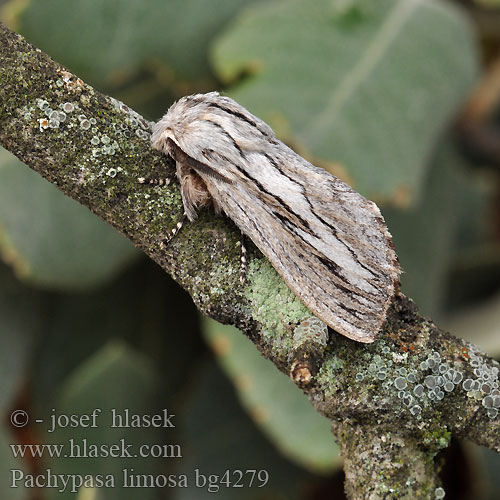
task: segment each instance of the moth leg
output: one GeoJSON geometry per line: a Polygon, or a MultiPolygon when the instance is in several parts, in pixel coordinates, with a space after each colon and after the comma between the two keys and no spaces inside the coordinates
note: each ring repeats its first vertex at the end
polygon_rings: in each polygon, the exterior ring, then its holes
{"type": "Polygon", "coordinates": [[[243,233],[241,233],[241,246],[240,267],[240,281],[243,285],[244,284],[246,280],[247,258],[247,249],[245,245],[245,238],[243,233]]]}
{"type": "Polygon", "coordinates": [[[183,226],[185,221],[186,221],[187,216],[188,215],[184,212],[181,218],[174,228],[172,230],[170,235],[161,242],[161,244],[162,248],[166,247],[170,242],[179,232],[183,226]]]}
{"type": "Polygon", "coordinates": [[[171,180],[170,178],[151,178],[139,177],[137,180],[140,184],[155,185],[161,186],[170,184],[171,180]]]}

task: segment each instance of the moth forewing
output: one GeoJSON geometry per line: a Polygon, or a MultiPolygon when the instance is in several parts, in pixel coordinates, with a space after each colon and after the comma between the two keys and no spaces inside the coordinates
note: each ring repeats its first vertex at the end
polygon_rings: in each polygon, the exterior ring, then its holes
{"type": "Polygon", "coordinates": [[[171,155],[176,161],[185,210],[188,215],[209,201],[224,211],[264,254],[292,290],[315,315],[341,334],[360,342],[373,342],[386,318],[387,311],[399,282],[400,270],[389,232],[377,206],[363,197],[344,182],[324,170],[314,166],[276,139],[267,125],[231,99],[213,92],[185,97],[173,105],[153,130],[153,146],[171,155]]]}

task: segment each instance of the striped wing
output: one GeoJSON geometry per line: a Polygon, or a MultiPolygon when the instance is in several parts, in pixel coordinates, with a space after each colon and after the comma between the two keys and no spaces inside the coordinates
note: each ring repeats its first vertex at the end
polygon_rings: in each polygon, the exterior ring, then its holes
{"type": "Polygon", "coordinates": [[[387,310],[399,281],[400,270],[388,230],[377,206],[363,197],[338,178],[311,164],[275,138],[271,128],[233,100],[213,92],[185,97],[175,103],[155,127],[152,142],[158,149],[166,151],[166,141],[171,140],[194,162],[187,162],[201,177],[214,201],[258,247],[293,291],[314,314],[334,329],[350,338],[364,342],[373,341],[386,318],[387,310]]]}
{"type": "MultiPolygon", "coordinates": [[[[399,278],[399,267],[388,230],[377,206],[353,190],[345,183],[327,172],[312,165],[281,143],[277,143],[274,153],[246,152],[244,163],[231,166],[237,169],[240,178],[231,184],[205,179],[213,196],[224,211],[264,254],[293,291],[313,313],[335,330],[357,341],[370,342],[374,340],[384,321],[399,278]]],[[[213,151],[208,163],[221,165],[228,160],[213,151]]]]}

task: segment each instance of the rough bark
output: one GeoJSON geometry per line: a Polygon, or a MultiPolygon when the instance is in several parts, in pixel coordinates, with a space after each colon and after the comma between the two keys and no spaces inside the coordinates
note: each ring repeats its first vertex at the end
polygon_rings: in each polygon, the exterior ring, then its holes
{"type": "Polygon", "coordinates": [[[360,344],[330,332],[327,348],[309,340],[298,344],[293,338],[297,326],[311,316],[255,247],[250,250],[247,282],[242,286],[239,281],[239,233],[228,219],[204,212],[195,223],[187,225],[168,248],[162,248],[161,242],[182,215],[182,205],[172,163],[164,156],[152,150],[149,143],[150,124],[123,104],[96,91],[4,26],[0,26],[0,143],[30,167],[102,218],[130,239],[185,288],[203,313],[219,321],[235,325],[251,338],[261,353],[300,385],[317,411],[329,418],[345,457],[346,489],[350,498],[396,498],[427,499],[441,493],[434,458],[438,451],[446,447],[452,435],[471,440],[500,452],[500,403],[498,363],[481,353],[473,346],[437,328],[432,321],[419,315],[413,302],[401,294],[396,296],[378,340],[372,344],[360,344]],[[169,186],[152,189],[137,182],[137,177],[159,175],[174,179],[169,186]]]}

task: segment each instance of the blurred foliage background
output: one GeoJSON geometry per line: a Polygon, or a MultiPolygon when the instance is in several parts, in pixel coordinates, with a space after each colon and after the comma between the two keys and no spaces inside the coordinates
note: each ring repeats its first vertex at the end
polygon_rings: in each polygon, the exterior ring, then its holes
{"type": "MultiPolygon", "coordinates": [[[[455,334],[469,339],[493,356],[500,358],[500,1],[307,0],[0,0],[0,19],[99,90],[121,100],[151,120],[157,120],[176,98],[190,93],[221,89],[273,126],[279,137],[312,161],[339,176],[382,207],[404,270],[403,291],[415,300],[421,311],[455,334]]],[[[133,467],[137,473],[192,474],[196,467],[211,475],[234,469],[267,469],[271,480],[265,488],[220,489],[218,499],[302,499],[343,498],[341,462],[326,420],[315,413],[297,388],[259,355],[251,343],[236,331],[199,317],[189,297],[166,275],[110,227],[2,150],[0,154],[0,407],[5,421],[0,430],[0,497],[12,499],[201,499],[214,495],[202,488],[84,490],[77,493],[10,488],[10,468],[32,473],[50,468],[54,473],[107,474],[133,467]],[[153,413],[164,408],[175,414],[175,429],[65,429],[49,434],[37,423],[15,432],[8,420],[11,410],[25,407],[32,418],[48,419],[52,413],[89,413],[95,408],[128,408],[135,413],[153,413]],[[70,438],[98,443],[179,443],[184,458],[152,459],[14,459],[9,443],[64,443],[70,438]]],[[[456,443],[446,453],[443,475],[448,499],[488,499],[500,498],[499,455],[469,444],[456,443]]]]}

